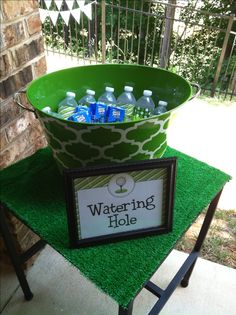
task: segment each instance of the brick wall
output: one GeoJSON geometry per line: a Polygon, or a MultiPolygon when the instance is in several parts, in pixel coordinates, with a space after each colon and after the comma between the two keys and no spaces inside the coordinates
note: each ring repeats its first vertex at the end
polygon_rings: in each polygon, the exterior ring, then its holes
{"type": "MultiPolygon", "coordinates": [[[[43,39],[41,33],[41,24],[38,11],[38,2],[34,0],[21,1],[1,0],[1,47],[2,49],[0,57],[1,71],[0,92],[1,104],[0,108],[1,122],[0,138],[1,142],[0,167],[5,167],[12,163],[29,155],[47,143],[43,135],[38,121],[33,114],[17,107],[12,98],[13,94],[19,89],[25,86],[34,79],[46,72],[46,64],[43,45],[43,39]]],[[[24,104],[26,100],[22,100],[24,104]]]]}
{"type": "MultiPolygon", "coordinates": [[[[0,60],[0,68],[1,72],[0,81],[0,113],[1,117],[0,134],[1,153],[0,154],[0,167],[3,168],[23,158],[32,154],[40,148],[46,145],[46,140],[43,134],[41,126],[38,121],[31,112],[19,108],[13,101],[13,96],[16,91],[24,87],[34,79],[46,72],[46,62],[44,53],[43,40],[41,32],[41,22],[39,17],[38,4],[38,0],[0,0],[1,10],[1,32],[0,43],[1,47],[0,60]]],[[[35,241],[35,237],[25,226],[21,224],[14,218],[10,217],[12,232],[15,236],[18,248],[22,251],[35,241]]],[[[26,99],[22,96],[21,101],[24,105],[28,106],[26,99]]],[[[1,240],[0,247],[0,252],[3,247],[1,240]]]]}

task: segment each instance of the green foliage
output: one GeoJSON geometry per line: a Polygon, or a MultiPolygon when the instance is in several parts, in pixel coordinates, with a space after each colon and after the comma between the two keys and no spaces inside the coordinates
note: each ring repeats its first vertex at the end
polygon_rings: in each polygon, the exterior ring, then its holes
{"type": "MultiPolygon", "coordinates": [[[[222,14],[231,14],[236,11],[236,3],[231,0],[218,1],[210,0],[202,2],[201,10],[195,10],[196,0],[189,0],[185,10],[181,10],[180,20],[185,21],[185,25],[182,30],[173,30],[171,51],[169,63],[169,69],[178,73],[191,81],[199,82],[203,89],[211,89],[222,48],[228,23],[228,19],[222,18],[222,14]]],[[[230,35],[229,39],[217,87],[222,91],[230,91],[230,82],[236,58],[233,52],[233,46],[234,36],[230,35]]],[[[232,29],[236,30],[236,22],[234,22],[232,29]]]]}
{"type": "Polygon", "coordinates": [[[122,9],[106,6],[106,30],[107,44],[109,60],[113,60],[113,62],[125,62],[132,63],[136,62],[140,64],[151,64],[152,58],[151,56],[158,52],[160,48],[160,43],[161,31],[163,22],[161,17],[164,13],[164,6],[159,6],[159,10],[157,10],[157,4],[143,1],[129,1],[125,0],[115,1],[109,1],[106,2],[112,4],[116,2],[123,8],[130,8],[131,10],[122,9]],[[141,13],[146,12],[155,15],[146,15],[141,13]],[[154,32],[157,39],[153,42],[154,32]]]}
{"type": "MultiPolygon", "coordinates": [[[[194,33],[190,36],[186,38],[177,38],[178,43],[174,51],[170,57],[170,69],[173,70],[187,79],[191,81],[197,82],[205,88],[209,86],[212,82],[215,71],[216,65],[216,61],[218,61],[220,55],[221,49],[214,45],[215,41],[216,32],[210,32],[206,29],[202,30],[194,33]]],[[[174,34],[174,36],[178,37],[178,34],[174,34]]]]}

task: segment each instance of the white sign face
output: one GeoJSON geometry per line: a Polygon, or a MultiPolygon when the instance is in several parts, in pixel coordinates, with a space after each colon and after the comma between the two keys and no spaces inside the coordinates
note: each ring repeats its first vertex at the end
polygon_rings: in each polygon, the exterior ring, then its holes
{"type": "Polygon", "coordinates": [[[123,173],[112,176],[108,184],[103,187],[84,189],[76,191],[77,196],[79,213],[80,239],[84,239],[94,237],[105,235],[156,227],[162,225],[162,209],[163,187],[163,179],[158,179],[135,182],[132,176],[126,173],[123,173]]]}

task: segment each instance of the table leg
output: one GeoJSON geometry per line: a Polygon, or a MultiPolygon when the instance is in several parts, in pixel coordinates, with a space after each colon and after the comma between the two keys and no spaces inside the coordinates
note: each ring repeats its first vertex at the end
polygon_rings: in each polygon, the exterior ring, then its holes
{"type": "MultiPolygon", "coordinates": [[[[199,253],[200,251],[208,231],[212,221],[215,211],[217,207],[218,202],[222,192],[222,189],[215,197],[210,204],[207,211],[203,224],[200,231],[194,247],[193,252],[195,252],[199,253]]],[[[186,273],[184,277],[181,282],[181,286],[183,287],[187,287],[193,270],[197,259],[197,256],[196,259],[192,264],[186,273]]]]}
{"type": "Polygon", "coordinates": [[[1,205],[0,210],[0,225],[1,231],[5,244],[7,250],[19,281],[24,294],[26,300],[30,300],[34,297],[30,289],[23,270],[21,266],[20,257],[20,256],[17,252],[10,232],[8,226],[3,207],[1,205]]]}
{"type": "Polygon", "coordinates": [[[119,305],[119,311],[118,315],[132,315],[133,305],[133,301],[131,301],[128,305],[128,307],[126,309],[119,305]]]}
{"type": "Polygon", "coordinates": [[[8,223],[4,212],[4,207],[0,205],[0,230],[2,234],[6,248],[15,271],[24,294],[26,300],[30,300],[33,298],[33,294],[30,289],[23,269],[21,265],[46,245],[46,241],[40,240],[37,242],[25,252],[22,254],[18,254],[11,234],[8,227],[8,223]]]}
{"type": "Polygon", "coordinates": [[[149,315],[158,315],[176,288],[180,283],[184,287],[188,286],[189,279],[193,270],[201,248],[209,228],[221,194],[222,189],[215,197],[212,201],[209,206],[201,229],[193,250],[189,255],[179,270],[169,284],[165,290],[162,290],[161,288],[149,281],[144,287],[159,298],[159,299],[153,307],[149,313],[149,315]]]}

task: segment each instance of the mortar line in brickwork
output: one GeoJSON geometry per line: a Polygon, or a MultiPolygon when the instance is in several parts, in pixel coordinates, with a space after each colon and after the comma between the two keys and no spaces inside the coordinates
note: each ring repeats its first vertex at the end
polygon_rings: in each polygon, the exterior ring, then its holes
{"type": "MultiPolygon", "coordinates": [[[[44,138],[40,137],[37,137],[34,141],[34,143],[21,152],[17,156],[15,155],[14,157],[7,161],[7,164],[5,164],[1,165],[1,168],[4,168],[30,155],[31,154],[33,154],[32,149],[32,148],[35,149],[35,145],[38,141],[39,140],[44,138]]],[[[16,144],[15,145],[15,140],[14,138],[14,142],[9,143],[4,149],[1,153],[1,157],[3,157],[5,152],[5,151],[13,149],[13,148],[16,144]]],[[[39,147],[42,148],[42,146],[39,147]]],[[[34,152],[36,151],[34,150],[33,150],[34,152]]]]}
{"type": "MultiPolygon", "coordinates": [[[[12,125],[18,121],[22,118],[30,119],[35,116],[34,115],[34,114],[26,110],[21,110],[18,115],[14,118],[10,120],[2,126],[1,125],[1,130],[7,129],[12,125]]],[[[27,131],[27,128],[34,125],[34,120],[33,120],[30,125],[29,125],[23,130],[22,130],[20,134],[13,138],[15,139],[20,135],[25,132],[26,129],[27,131]]],[[[9,141],[7,134],[7,131],[6,133],[7,139],[9,143],[12,143],[14,141],[9,141]]],[[[15,106],[17,106],[16,104],[15,106]]]]}
{"type": "MultiPolygon", "coordinates": [[[[34,58],[35,59],[32,59],[27,62],[22,66],[17,68],[12,72],[4,77],[4,78],[0,80],[0,84],[1,83],[6,80],[12,76],[16,75],[17,73],[21,71],[25,68],[31,65],[31,66],[38,61],[43,57],[45,57],[45,52],[42,53],[34,58]]],[[[35,78],[35,74],[32,68],[32,74],[34,74],[33,79],[35,78]]],[[[31,82],[27,83],[30,84],[30,83],[31,82]]]]}
{"type": "MultiPolygon", "coordinates": [[[[13,100],[13,96],[12,95],[10,96],[5,99],[1,100],[0,105],[1,103],[1,108],[5,106],[8,106],[8,104],[12,97],[13,100]]],[[[1,114],[1,110],[0,112],[1,114]]]]}
{"type": "MultiPolygon", "coordinates": [[[[34,151],[35,153],[35,148],[37,147],[37,143],[41,140],[43,144],[44,145],[39,145],[38,149],[46,146],[47,144],[47,142],[45,142],[45,137],[41,135],[40,135],[34,139],[34,140],[28,147],[21,151],[20,152],[18,156],[14,156],[13,159],[11,157],[8,161],[7,164],[1,165],[1,167],[5,167],[8,165],[10,165],[22,159],[27,157],[29,155],[33,154],[34,151]],[[32,150],[33,148],[33,152],[32,150]]],[[[28,128],[25,130],[15,138],[14,138],[13,142],[8,143],[4,149],[1,153],[1,157],[3,157],[5,152],[13,149],[14,146],[16,146],[16,143],[20,143],[19,139],[25,136],[23,135],[27,133],[29,128],[28,128]]]]}
{"type": "Polygon", "coordinates": [[[35,154],[35,148],[37,147],[37,143],[41,140],[43,141],[41,142],[45,142],[43,146],[38,147],[36,150],[40,149],[47,146],[48,145],[47,142],[46,138],[42,137],[44,136],[38,136],[40,137],[36,138],[34,143],[27,148],[27,150],[26,150],[21,154],[21,158],[24,158],[28,157],[28,156],[33,154],[33,151],[35,154]]]}
{"type": "Polygon", "coordinates": [[[42,38],[42,34],[40,33],[38,34],[32,35],[32,36],[25,39],[18,43],[13,46],[6,48],[2,49],[0,53],[0,55],[5,54],[3,53],[8,52],[16,50],[26,44],[27,44],[27,42],[31,43],[33,40],[37,40],[38,38],[42,38]]]}
{"type": "Polygon", "coordinates": [[[37,13],[38,15],[39,13],[38,9],[35,9],[35,10],[18,17],[12,18],[14,19],[8,20],[9,19],[4,20],[5,18],[4,16],[1,21],[1,25],[4,26],[13,25],[11,24],[16,23],[22,21],[23,21],[31,15],[33,15],[37,13]]]}
{"type": "Polygon", "coordinates": [[[25,39],[24,40],[20,40],[20,42],[12,46],[7,48],[1,49],[1,53],[0,54],[2,54],[7,51],[8,52],[10,50],[16,50],[20,47],[21,47],[27,43],[27,42],[31,42],[32,40],[36,40],[37,38],[41,38],[42,36],[42,32],[34,34],[33,34],[25,39]]]}
{"type": "MultiPolygon", "coordinates": [[[[9,127],[15,123],[16,123],[21,119],[25,118],[26,119],[30,119],[32,118],[34,114],[29,112],[26,110],[22,110],[12,119],[11,119],[2,126],[0,130],[5,130],[9,129],[9,127]]],[[[8,137],[8,132],[6,132],[6,136],[8,141],[8,143],[13,143],[16,138],[21,134],[25,132],[30,125],[32,126],[34,123],[30,122],[32,123],[30,124],[23,130],[10,141],[8,137]]],[[[17,106],[16,104],[15,106],[17,106]]],[[[5,148],[4,149],[5,151],[5,148]]]]}

